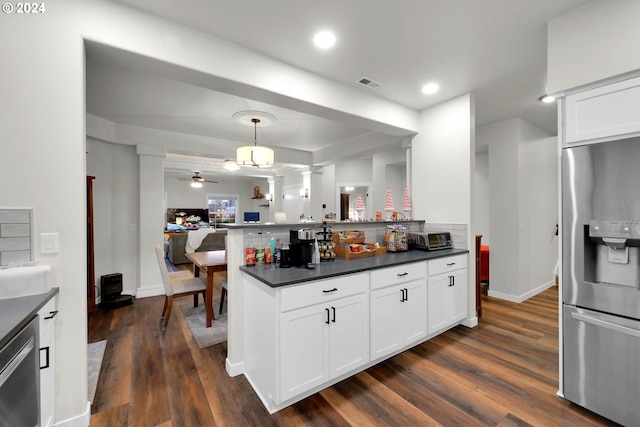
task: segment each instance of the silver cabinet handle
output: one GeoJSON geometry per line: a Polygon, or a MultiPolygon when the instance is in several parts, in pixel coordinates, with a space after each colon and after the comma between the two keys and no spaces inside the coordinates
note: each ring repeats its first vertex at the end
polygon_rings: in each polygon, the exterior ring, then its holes
{"type": "Polygon", "coordinates": [[[635,329],[613,323],[598,319],[585,315],[578,313],[572,312],[571,316],[575,319],[592,325],[601,327],[635,337],[640,338],[640,330],[635,329]]]}

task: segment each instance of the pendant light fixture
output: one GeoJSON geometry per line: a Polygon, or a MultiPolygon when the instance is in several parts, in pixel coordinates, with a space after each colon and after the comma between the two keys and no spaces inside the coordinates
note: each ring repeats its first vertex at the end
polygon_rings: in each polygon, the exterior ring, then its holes
{"type": "Polygon", "coordinates": [[[237,148],[237,155],[236,164],[243,166],[250,166],[260,168],[266,168],[274,166],[274,151],[268,147],[257,146],[257,124],[261,122],[261,119],[255,118],[250,119],[254,126],[254,145],[244,146],[237,148]]]}

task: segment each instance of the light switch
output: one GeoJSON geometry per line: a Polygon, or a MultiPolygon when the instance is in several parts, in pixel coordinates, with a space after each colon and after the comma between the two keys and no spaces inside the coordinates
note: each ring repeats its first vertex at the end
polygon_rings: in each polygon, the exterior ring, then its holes
{"type": "Polygon", "coordinates": [[[40,254],[57,254],[59,251],[59,237],[58,233],[40,233],[40,254]]]}

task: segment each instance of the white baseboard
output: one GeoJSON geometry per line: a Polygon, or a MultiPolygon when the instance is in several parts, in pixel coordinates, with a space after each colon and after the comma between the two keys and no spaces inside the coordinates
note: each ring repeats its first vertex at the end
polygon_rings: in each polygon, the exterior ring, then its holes
{"type": "Polygon", "coordinates": [[[472,328],[476,327],[478,324],[478,318],[479,317],[475,316],[471,318],[467,318],[462,321],[461,324],[467,327],[472,328]]]}
{"type": "Polygon", "coordinates": [[[88,427],[90,424],[91,408],[91,404],[88,400],[85,412],[74,417],[64,420],[53,423],[55,427],[88,427]]]}
{"type": "Polygon", "coordinates": [[[244,373],[244,362],[242,362],[235,364],[231,364],[231,363],[227,357],[225,363],[227,372],[229,376],[234,377],[244,373]]]}
{"type": "Polygon", "coordinates": [[[161,295],[165,295],[165,291],[164,286],[158,286],[154,287],[140,288],[136,290],[136,298],[143,298],[161,295]]]}
{"type": "Polygon", "coordinates": [[[500,292],[489,289],[488,296],[494,297],[512,302],[521,303],[530,298],[555,285],[554,281],[550,281],[538,287],[519,296],[500,292]]]}

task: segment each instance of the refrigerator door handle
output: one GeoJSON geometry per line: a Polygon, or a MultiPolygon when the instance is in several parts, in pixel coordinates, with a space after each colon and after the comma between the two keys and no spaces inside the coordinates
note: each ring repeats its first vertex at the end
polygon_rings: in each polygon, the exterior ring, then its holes
{"type": "Polygon", "coordinates": [[[609,322],[582,314],[574,312],[572,312],[571,315],[574,319],[590,324],[601,327],[635,337],[640,339],[640,330],[635,329],[609,322]]]}

